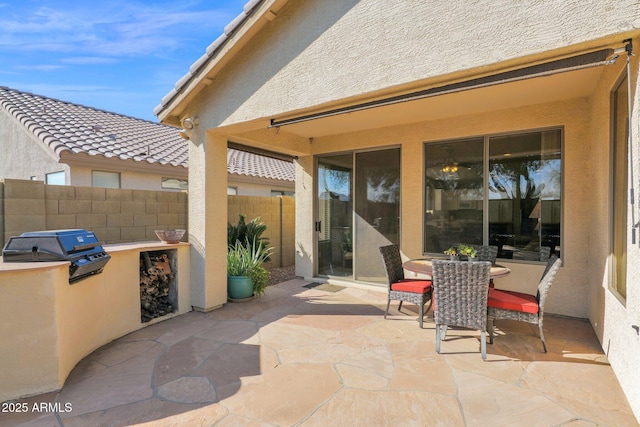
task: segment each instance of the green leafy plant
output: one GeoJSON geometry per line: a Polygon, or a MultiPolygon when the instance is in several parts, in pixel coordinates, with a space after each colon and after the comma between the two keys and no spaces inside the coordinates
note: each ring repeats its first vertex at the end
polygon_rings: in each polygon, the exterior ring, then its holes
{"type": "Polygon", "coordinates": [[[451,247],[444,251],[444,254],[452,256],[458,255],[456,248],[452,246],[453,247],[451,247]]]}
{"type": "Polygon", "coordinates": [[[458,249],[460,254],[461,255],[466,256],[471,258],[475,258],[477,253],[475,249],[471,246],[461,244],[458,249]]]}
{"type": "MultiPolygon", "coordinates": [[[[233,247],[239,244],[246,246],[252,249],[256,244],[260,244],[263,251],[268,248],[269,240],[261,235],[267,230],[267,225],[260,221],[260,217],[256,217],[246,224],[245,216],[240,213],[238,223],[235,225],[228,223],[228,246],[233,247]]],[[[265,261],[269,261],[271,252],[270,250],[266,257],[265,261]]]]}
{"type": "Polygon", "coordinates": [[[246,276],[251,278],[253,285],[255,295],[259,296],[264,293],[269,277],[269,273],[262,265],[271,254],[273,249],[272,247],[264,247],[263,242],[257,242],[254,236],[254,240],[250,242],[245,240],[244,244],[237,240],[234,245],[230,245],[227,250],[227,274],[230,276],[246,276]]]}

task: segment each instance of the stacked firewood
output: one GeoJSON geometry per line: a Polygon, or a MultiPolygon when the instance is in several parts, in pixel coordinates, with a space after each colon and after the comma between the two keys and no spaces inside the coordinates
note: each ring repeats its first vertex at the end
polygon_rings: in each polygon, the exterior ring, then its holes
{"type": "Polygon", "coordinates": [[[165,253],[158,256],[150,256],[148,252],[141,252],[140,267],[140,290],[141,314],[142,322],[147,322],[154,318],[160,317],[173,312],[174,308],[169,300],[169,293],[171,280],[173,277],[168,257],[165,253]]]}

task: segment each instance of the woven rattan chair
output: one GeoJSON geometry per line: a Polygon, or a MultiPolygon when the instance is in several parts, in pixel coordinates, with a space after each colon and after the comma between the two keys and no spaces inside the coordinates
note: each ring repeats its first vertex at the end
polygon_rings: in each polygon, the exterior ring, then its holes
{"type": "Polygon", "coordinates": [[[552,283],[558,270],[562,263],[561,259],[556,254],[552,254],[549,259],[541,280],[538,286],[537,295],[532,295],[511,291],[490,289],[488,300],[488,324],[490,343],[493,343],[494,327],[494,320],[506,319],[538,324],[540,337],[543,347],[544,353],[548,352],[544,337],[543,330],[544,307],[546,298],[552,283]]]}
{"type": "Polygon", "coordinates": [[[432,260],[433,300],[434,319],[436,324],[436,351],[440,354],[440,343],[446,336],[447,326],[453,326],[481,330],[481,350],[482,358],[486,359],[487,294],[489,285],[491,262],[485,261],[476,262],[458,261],[432,260]]]}
{"type": "Polygon", "coordinates": [[[498,246],[488,245],[468,245],[472,247],[476,250],[476,255],[477,261],[488,261],[495,265],[497,257],[498,250],[498,246]]]}
{"type": "Polygon", "coordinates": [[[549,260],[551,253],[551,247],[547,246],[543,246],[541,247],[540,248],[540,261],[545,262],[546,262],[549,260]]]}
{"type": "Polygon", "coordinates": [[[419,327],[423,327],[424,306],[427,301],[431,301],[432,286],[430,280],[405,279],[400,252],[398,245],[390,245],[379,248],[385,268],[388,284],[388,300],[384,317],[386,320],[391,300],[399,301],[398,310],[401,310],[403,301],[409,302],[418,305],[419,309],[419,327]]]}

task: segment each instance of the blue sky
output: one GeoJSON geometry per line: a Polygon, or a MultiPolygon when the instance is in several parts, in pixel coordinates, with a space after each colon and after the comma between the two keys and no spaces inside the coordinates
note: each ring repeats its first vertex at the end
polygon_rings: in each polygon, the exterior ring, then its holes
{"type": "Polygon", "coordinates": [[[152,110],[198,58],[205,53],[206,47],[222,33],[225,26],[240,13],[247,0],[179,1],[147,0],[79,1],[40,1],[18,0],[7,2],[0,1],[0,85],[15,89],[157,122],[152,110]]]}

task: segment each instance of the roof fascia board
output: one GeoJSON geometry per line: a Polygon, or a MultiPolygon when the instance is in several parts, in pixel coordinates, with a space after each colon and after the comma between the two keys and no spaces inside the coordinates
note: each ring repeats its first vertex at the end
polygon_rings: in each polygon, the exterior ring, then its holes
{"type": "Polygon", "coordinates": [[[73,153],[66,151],[61,154],[60,163],[64,163],[70,166],[75,166],[105,168],[117,171],[137,172],[163,174],[178,177],[188,177],[188,168],[181,166],[175,166],[170,164],[148,163],[145,161],[137,161],[132,159],[124,160],[115,157],[111,158],[107,158],[102,156],[91,156],[84,153],[73,153]]]}
{"type": "MultiPolygon", "coordinates": [[[[207,52],[191,66],[190,71],[177,82],[173,90],[177,92],[165,103],[161,103],[161,107],[156,114],[160,122],[173,125],[180,126],[180,118],[191,102],[203,88],[211,84],[217,73],[266,25],[275,18],[282,7],[286,4],[289,0],[264,0],[242,23],[235,23],[235,27],[218,49],[213,51],[209,58],[207,52]]],[[[225,28],[234,25],[234,20],[225,28]]],[[[215,40],[212,46],[219,42],[215,40]]]]}
{"type": "Polygon", "coordinates": [[[282,180],[270,178],[259,177],[251,175],[245,175],[234,173],[228,173],[228,183],[231,184],[235,182],[240,183],[247,183],[265,185],[271,185],[278,186],[282,187],[295,188],[295,182],[293,181],[282,180]]]}

